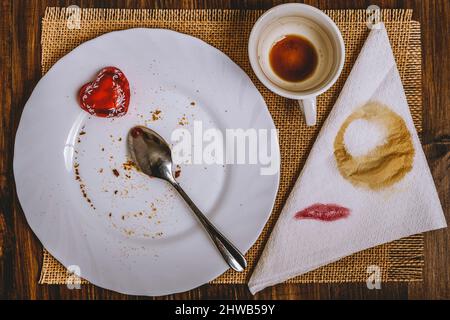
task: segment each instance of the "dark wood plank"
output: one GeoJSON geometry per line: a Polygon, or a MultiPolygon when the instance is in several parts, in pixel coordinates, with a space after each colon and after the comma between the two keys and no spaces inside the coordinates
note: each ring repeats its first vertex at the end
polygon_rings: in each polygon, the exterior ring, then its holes
{"type": "MultiPolygon", "coordinates": [[[[77,0],[14,1],[0,0],[0,56],[2,85],[0,89],[1,114],[0,121],[0,298],[75,299],[137,299],[89,285],[79,290],[70,290],[63,286],[37,286],[40,268],[42,247],[30,230],[16,197],[12,172],[12,163],[14,136],[23,107],[40,76],[40,22],[46,6],[66,6],[74,4],[85,7],[144,8],[195,8],[268,9],[281,1],[184,0],[176,1],[115,0],[111,1],[77,0]]],[[[450,140],[449,91],[449,60],[447,54],[449,31],[449,0],[433,1],[392,0],[376,1],[354,0],[312,0],[305,2],[323,9],[365,8],[372,3],[384,8],[414,8],[413,18],[421,22],[423,47],[423,88],[424,130],[423,135],[426,152],[447,218],[449,218],[449,144],[450,140]]],[[[162,299],[236,299],[241,298],[254,299],[336,299],[385,298],[390,299],[409,298],[450,298],[450,264],[448,254],[450,232],[446,229],[426,234],[426,264],[423,283],[392,283],[382,284],[382,290],[368,290],[364,284],[336,284],[278,285],[267,289],[254,296],[249,293],[245,285],[206,285],[188,292],[157,298],[162,299]]]]}
{"type": "MultiPolygon", "coordinates": [[[[411,283],[409,289],[409,297],[412,299],[424,299],[430,297],[438,299],[450,299],[450,257],[449,253],[450,239],[450,233],[448,229],[442,229],[435,231],[426,233],[425,240],[425,258],[424,279],[423,283],[411,283]]],[[[450,220],[450,178],[449,174],[450,170],[450,144],[446,143],[435,143],[424,146],[424,150],[428,159],[430,167],[446,216],[447,224],[450,220]]]]}
{"type": "MultiPolygon", "coordinates": [[[[9,114],[9,119],[11,126],[10,143],[12,144],[23,107],[39,78],[40,68],[40,21],[40,12],[37,8],[43,9],[44,4],[25,1],[14,1],[12,10],[11,37],[12,35],[11,77],[12,89],[11,87],[12,104],[9,114]]],[[[10,290],[10,297],[25,296],[29,298],[37,298],[38,286],[36,282],[36,275],[35,270],[39,269],[41,258],[41,246],[31,231],[26,228],[26,221],[17,199],[16,193],[12,193],[9,201],[13,204],[10,214],[11,231],[15,236],[8,261],[10,270],[15,273],[21,270],[21,275],[6,280],[10,290]]],[[[11,173],[9,184],[14,187],[11,173]]],[[[9,153],[11,162],[13,149],[9,153]]]]}
{"type": "Polygon", "coordinates": [[[449,72],[450,68],[450,60],[448,56],[448,49],[450,45],[449,39],[450,31],[448,18],[450,14],[450,1],[436,1],[431,5],[424,0],[420,8],[421,12],[421,16],[424,26],[422,41],[423,61],[423,77],[422,81],[423,101],[423,126],[424,130],[423,135],[423,142],[427,143],[438,142],[450,142],[450,76],[449,72]]]}
{"type": "Polygon", "coordinates": [[[0,5],[0,44],[0,77],[2,84],[0,87],[0,184],[0,283],[5,284],[0,286],[0,298],[5,295],[6,287],[13,271],[8,263],[11,258],[11,246],[13,239],[11,212],[13,204],[10,200],[14,192],[12,181],[12,174],[10,167],[12,152],[12,141],[9,137],[13,134],[9,115],[12,107],[11,102],[11,44],[12,40],[11,33],[11,22],[12,6],[10,2],[2,1],[0,5]]]}

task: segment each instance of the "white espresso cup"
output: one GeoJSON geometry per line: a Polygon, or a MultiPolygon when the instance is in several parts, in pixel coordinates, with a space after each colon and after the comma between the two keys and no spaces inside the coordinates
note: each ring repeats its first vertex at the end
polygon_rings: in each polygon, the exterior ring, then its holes
{"type": "Polygon", "coordinates": [[[317,8],[303,4],[293,3],[280,5],[272,8],[263,14],[254,25],[250,35],[248,49],[250,63],[257,77],[269,90],[283,97],[298,100],[308,126],[316,125],[316,97],[326,91],[336,82],[343,68],[345,57],[345,45],[341,34],[337,26],[327,15],[317,8]],[[299,81],[288,81],[279,76],[273,69],[270,62],[270,53],[274,45],[290,35],[300,37],[307,40],[313,46],[317,56],[314,69],[308,77],[299,81]]]}

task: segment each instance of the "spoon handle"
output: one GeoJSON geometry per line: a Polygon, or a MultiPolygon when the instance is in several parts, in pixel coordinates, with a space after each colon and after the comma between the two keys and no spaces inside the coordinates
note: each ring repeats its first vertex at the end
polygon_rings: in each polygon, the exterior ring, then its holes
{"type": "Polygon", "coordinates": [[[173,186],[179,193],[183,198],[192,210],[198,219],[206,230],[224,259],[228,264],[231,268],[239,272],[243,271],[247,265],[245,258],[241,252],[213,225],[188,196],[177,182],[172,182],[173,186]]]}

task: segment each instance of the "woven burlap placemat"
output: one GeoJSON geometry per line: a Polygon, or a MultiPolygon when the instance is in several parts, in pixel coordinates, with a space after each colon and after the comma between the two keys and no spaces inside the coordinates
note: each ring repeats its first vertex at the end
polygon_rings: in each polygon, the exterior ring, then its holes
{"type": "MultiPolygon", "coordinates": [[[[138,27],[149,27],[166,28],[195,36],[218,48],[225,53],[248,73],[264,97],[279,132],[281,159],[281,177],[279,190],[271,217],[259,238],[246,255],[249,265],[247,272],[239,273],[229,270],[211,283],[246,283],[288,195],[305,161],[309,151],[322,124],[332,107],[369,32],[366,23],[366,10],[332,10],[324,11],[336,22],[342,33],[346,47],[346,60],[343,72],[336,84],[328,91],[318,98],[318,125],[314,127],[306,127],[297,103],[278,96],[268,91],[256,78],[250,67],[247,55],[247,40],[253,24],[264,11],[212,10],[127,10],[105,9],[82,9],[79,28],[68,28],[68,20],[71,15],[65,8],[47,8],[42,23],[42,72],[44,73],[61,57],[83,42],[110,31],[138,27]]],[[[414,281],[421,280],[424,260],[423,249],[424,244],[422,235],[415,235],[357,253],[341,260],[287,281],[291,283],[364,282],[368,278],[367,267],[375,264],[381,268],[381,281],[414,281]]],[[[417,130],[421,131],[421,63],[420,24],[411,20],[412,10],[382,10],[381,17],[386,26],[417,130]]],[[[69,276],[67,270],[44,249],[43,265],[39,284],[66,284],[69,276]]]]}

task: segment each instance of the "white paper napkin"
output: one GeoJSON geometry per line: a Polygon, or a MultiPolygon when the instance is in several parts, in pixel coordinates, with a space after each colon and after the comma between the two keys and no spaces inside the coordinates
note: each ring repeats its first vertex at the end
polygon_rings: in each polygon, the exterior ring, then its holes
{"type": "Polygon", "coordinates": [[[446,223],[430,171],[414,126],[386,31],[383,27],[371,31],[337,100],[314,145],[303,169],[287,201],[249,282],[249,288],[253,294],[265,288],[335,261],[356,252],[414,234],[445,227],[446,223]],[[344,141],[345,149],[356,158],[387,142],[390,130],[394,130],[391,145],[405,144],[406,148],[410,146],[409,152],[390,154],[399,161],[392,162],[388,159],[377,169],[371,169],[373,174],[377,174],[377,170],[386,170],[387,166],[400,165],[408,169],[408,154],[412,164],[404,175],[400,174],[392,177],[390,184],[386,186],[365,176],[360,163],[347,162],[338,164],[335,148],[344,141]],[[370,113],[379,113],[381,121],[371,121],[357,116],[363,114],[370,117],[370,113]],[[338,138],[343,126],[347,126],[342,139],[338,138]],[[401,128],[405,129],[408,138],[401,134],[401,128]],[[311,216],[318,217],[331,221],[311,219],[311,216]],[[330,205],[326,210],[322,205],[330,205]]]}

